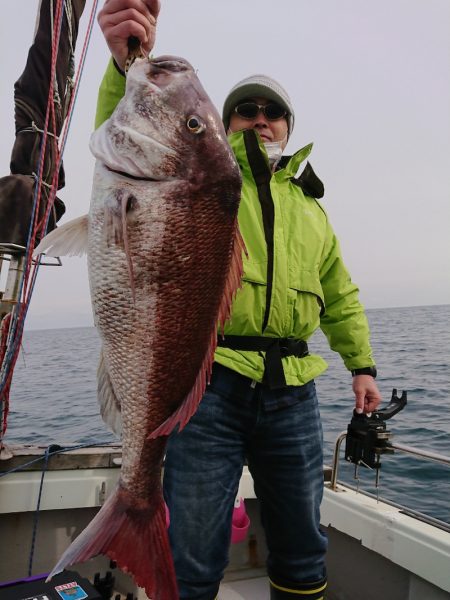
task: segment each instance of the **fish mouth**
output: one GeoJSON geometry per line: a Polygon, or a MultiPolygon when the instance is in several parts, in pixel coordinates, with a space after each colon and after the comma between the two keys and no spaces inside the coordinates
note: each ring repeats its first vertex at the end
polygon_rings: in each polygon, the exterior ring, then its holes
{"type": "Polygon", "coordinates": [[[175,77],[188,73],[195,73],[192,65],[186,60],[180,57],[168,55],[164,55],[156,58],[138,58],[134,61],[129,70],[127,76],[127,80],[135,80],[143,82],[151,88],[152,92],[160,92],[172,82],[175,77]]]}
{"type": "Polygon", "coordinates": [[[162,181],[162,180],[149,177],[139,176],[133,175],[124,171],[119,171],[121,170],[114,169],[105,164],[105,168],[109,171],[123,177],[137,181],[148,181],[155,182],[162,181]]]}
{"type": "Polygon", "coordinates": [[[125,142],[120,138],[119,144],[125,143],[125,147],[138,149],[138,156],[145,154],[144,148],[149,152],[148,147],[155,154],[158,160],[149,162],[140,160],[121,160],[121,153],[117,154],[117,149],[113,148],[111,157],[111,152],[106,152],[102,155],[98,156],[107,170],[123,177],[137,181],[144,181],[155,182],[167,180],[168,178],[161,167],[164,163],[166,159],[173,159],[176,155],[176,151],[171,147],[164,144],[153,137],[137,131],[135,129],[125,125],[126,126],[119,126],[116,133],[125,136],[125,142]]]}
{"type": "Polygon", "coordinates": [[[155,69],[162,70],[170,72],[194,71],[193,67],[188,61],[183,58],[175,56],[168,55],[164,55],[159,57],[149,59],[151,66],[155,69]]]}

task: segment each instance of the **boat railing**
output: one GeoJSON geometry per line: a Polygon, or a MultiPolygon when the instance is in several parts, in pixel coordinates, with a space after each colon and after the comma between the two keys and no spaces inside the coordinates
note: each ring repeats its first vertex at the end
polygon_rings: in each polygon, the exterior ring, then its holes
{"type": "MultiPolygon", "coordinates": [[[[0,319],[13,310],[19,301],[20,284],[25,266],[25,259],[26,247],[13,243],[5,243],[0,241],[0,319]],[[2,276],[2,271],[4,264],[7,268],[2,276]]],[[[45,262],[41,257],[40,265],[45,266],[62,266],[60,258],[46,258],[45,262]]]]}
{"type": "MultiPolygon", "coordinates": [[[[441,454],[421,449],[416,448],[402,444],[394,443],[389,443],[389,447],[392,449],[421,458],[450,466],[450,458],[441,454]]],[[[330,482],[330,490],[337,491],[338,476],[339,468],[339,459],[341,446],[343,441],[347,436],[347,431],[343,431],[338,437],[335,444],[332,467],[332,470],[330,482]]]]}
{"type": "MultiPolygon", "coordinates": [[[[450,457],[437,453],[425,450],[398,443],[389,443],[389,448],[395,450],[423,459],[450,466],[450,457]]],[[[383,502],[399,509],[403,513],[446,531],[450,532],[450,525],[438,519],[406,507],[393,501],[383,498],[383,502]]],[[[347,436],[347,431],[343,431],[338,437],[335,444],[334,453],[329,486],[329,489],[335,492],[338,492],[338,480],[340,451],[342,443],[347,436]]],[[[352,486],[345,482],[345,486],[349,488],[365,495],[379,500],[378,494],[376,495],[361,489],[357,486],[352,486]]]]}
{"type": "Polygon", "coordinates": [[[8,263],[8,269],[4,279],[4,290],[0,290],[0,320],[12,310],[17,303],[19,298],[20,280],[24,269],[25,253],[24,255],[25,248],[16,244],[10,244],[0,243],[0,277],[1,275],[4,262],[8,263]]]}

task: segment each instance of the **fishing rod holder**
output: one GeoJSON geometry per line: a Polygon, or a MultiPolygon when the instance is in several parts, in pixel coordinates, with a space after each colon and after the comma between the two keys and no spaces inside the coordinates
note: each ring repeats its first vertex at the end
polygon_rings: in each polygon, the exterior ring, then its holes
{"type": "Polygon", "coordinates": [[[391,442],[392,432],[386,428],[386,421],[402,410],[407,405],[407,393],[403,391],[400,399],[397,395],[397,390],[393,389],[390,403],[384,408],[369,414],[359,414],[354,410],[353,415],[346,432],[340,434],[336,443],[333,462],[333,468],[331,480],[331,489],[336,490],[339,455],[341,445],[344,439],[346,440],[345,453],[345,461],[355,464],[355,479],[359,465],[374,470],[376,470],[377,478],[376,485],[378,485],[379,470],[381,466],[380,456],[387,453],[394,454],[394,447],[391,442]]]}
{"type": "Polygon", "coordinates": [[[359,466],[361,465],[371,469],[378,469],[381,467],[380,458],[381,454],[390,453],[394,452],[390,442],[393,433],[386,428],[386,421],[391,418],[405,407],[407,403],[407,393],[403,392],[400,398],[397,395],[397,390],[393,389],[392,395],[390,403],[384,408],[370,414],[358,413],[354,409],[351,421],[347,428],[346,444],[345,451],[345,460],[359,466]]]}
{"type": "MultiPolygon", "coordinates": [[[[386,443],[389,453],[397,451],[419,458],[446,465],[450,467],[450,456],[446,456],[441,454],[413,447],[398,443],[391,443],[390,441],[386,443]]],[[[348,436],[348,430],[342,432],[337,439],[335,445],[332,469],[330,483],[330,487],[333,491],[337,491],[338,473],[340,449],[341,449],[342,443],[348,436]]],[[[404,398],[404,403],[402,409],[406,403],[406,393],[405,391],[400,399],[404,398]]],[[[402,408],[399,408],[395,413],[391,413],[390,416],[397,413],[402,408]]],[[[396,390],[393,390],[393,396],[396,394],[396,390]]],[[[351,442],[350,447],[353,448],[353,442],[351,442]]],[[[389,408],[390,404],[385,408],[389,408]]],[[[385,411],[383,415],[387,415],[385,411]]],[[[353,436],[353,430],[351,434],[353,436]]]]}
{"type": "MultiPolygon", "coordinates": [[[[19,301],[20,285],[21,280],[25,268],[26,252],[26,247],[12,243],[4,243],[0,242],[0,321],[8,314],[12,311],[19,301]],[[7,266],[6,272],[2,278],[3,266],[7,266]]],[[[59,257],[47,259],[44,263],[41,256],[40,265],[45,266],[63,266],[59,257]]]]}

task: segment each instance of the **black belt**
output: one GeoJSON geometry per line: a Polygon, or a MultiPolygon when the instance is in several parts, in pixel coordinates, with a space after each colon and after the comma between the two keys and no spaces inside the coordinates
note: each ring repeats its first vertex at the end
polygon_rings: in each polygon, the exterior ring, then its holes
{"type": "Polygon", "coordinates": [[[275,338],[255,336],[246,336],[228,335],[224,337],[219,334],[218,341],[218,346],[228,348],[235,350],[252,351],[261,351],[266,352],[265,361],[265,370],[263,380],[272,389],[278,389],[287,386],[281,359],[288,356],[295,356],[299,358],[306,357],[309,353],[306,341],[289,338],[275,338]]]}

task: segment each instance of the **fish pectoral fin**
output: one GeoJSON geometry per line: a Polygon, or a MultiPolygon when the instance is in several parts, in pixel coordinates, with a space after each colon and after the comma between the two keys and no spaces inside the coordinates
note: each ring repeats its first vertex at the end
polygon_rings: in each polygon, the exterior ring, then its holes
{"type": "Polygon", "coordinates": [[[121,405],[114,391],[107,366],[104,357],[103,350],[101,351],[97,374],[97,394],[100,407],[100,413],[104,421],[108,426],[116,435],[121,436],[122,430],[121,405]]]}
{"type": "Polygon", "coordinates": [[[34,250],[33,255],[35,257],[40,254],[45,254],[52,257],[69,256],[81,256],[87,252],[88,240],[88,215],[86,214],[58,227],[45,236],[34,250]]]}
{"type": "Polygon", "coordinates": [[[119,188],[109,194],[105,200],[104,208],[103,232],[105,243],[109,246],[118,246],[126,250],[128,243],[128,220],[132,220],[138,202],[137,197],[125,189],[119,188]]]}
{"type": "Polygon", "coordinates": [[[104,235],[107,246],[116,245],[123,248],[125,254],[130,283],[130,286],[133,299],[135,298],[135,291],[134,274],[129,242],[128,229],[128,220],[129,214],[132,214],[137,202],[137,200],[135,196],[120,189],[115,191],[104,205],[104,235]]]}

